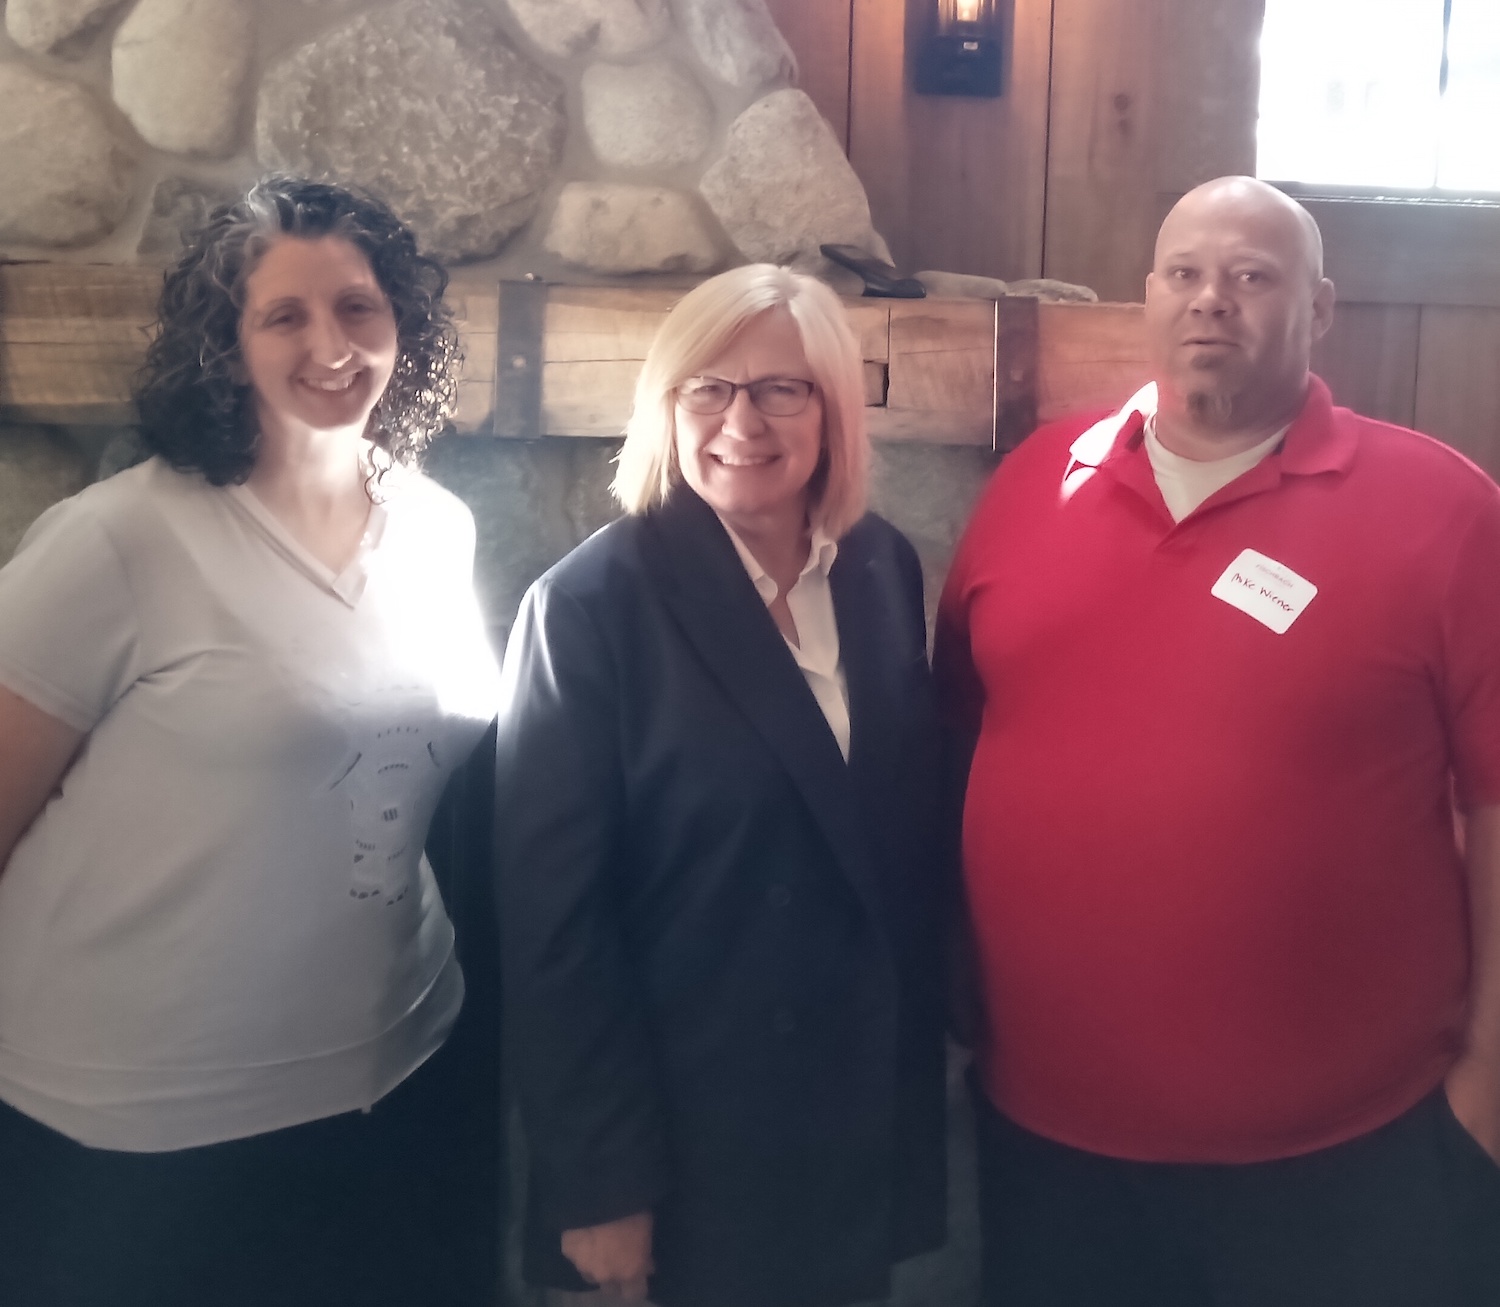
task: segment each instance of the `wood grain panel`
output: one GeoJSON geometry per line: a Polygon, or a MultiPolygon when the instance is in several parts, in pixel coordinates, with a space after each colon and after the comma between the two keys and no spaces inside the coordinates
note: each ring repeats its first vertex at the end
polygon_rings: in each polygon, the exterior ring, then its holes
{"type": "Polygon", "coordinates": [[[1415,423],[1420,307],[1413,305],[1338,304],[1331,330],[1313,350],[1312,369],[1328,382],[1336,402],[1364,415],[1410,427],[1415,423]]]}
{"type": "Polygon", "coordinates": [[[886,237],[898,266],[908,271],[937,269],[1016,279],[1040,274],[1045,183],[1049,53],[1053,0],[999,0],[1010,27],[1004,94],[996,99],[918,95],[909,89],[909,52],[923,31],[922,7],[889,0],[853,0],[849,155],[868,193],[876,228],[886,237]]]}
{"type": "Polygon", "coordinates": [[[1157,111],[1156,96],[1159,5],[1156,0],[1055,0],[1047,184],[1044,275],[1092,286],[1104,300],[1132,300],[1140,295],[1154,233],[1157,111]]]}
{"type": "Polygon", "coordinates": [[[1134,300],[1141,295],[1160,219],[1183,192],[1213,177],[1254,172],[1259,33],[1264,0],[1055,0],[1045,235],[1045,275],[1090,285],[1106,300],[1134,300]]]}
{"type": "Polygon", "coordinates": [[[596,359],[587,361],[549,361],[544,364],[542,378],[542,434],[549,436],[609,437],[621,435],[632,408],[635,384],[641,368],[640,359],[609,360],[596,359]]]}
{"type": "Polygon", "coordinates": [[[127,423],[134,420],[130,400],[130,380],[142,360],[161,282],[160,271],[92,265],[37,264],[0,265],[0,418],[13,422],[36,421],[56,423],[127,423]]]}
{"type": "Polygon", "coordinates": [[[495,403],[496,351],[499,321],[498,289],[493,275],[481,276],[459,271],[451,278],[445,298],[453,311],[462,342],[464,356],[458,380],[458,401],[454,416],[455,427],[461,432],[488,432],[492,427],[495,403]]]}
{"type": "Polygon", "coordinates": [[[871,412],[872,434],[893,438],[991,446],[994,436],[995,375],[995,301],[963,300],[891,301],[890,312],[890,357],[885,410],[871,412]]]}
{"type": "Polygon", "coordinates": [[[1177,197],[1204,181],[1227,175],[1254,175],[1256,168],[1256,131],[1259,91],[1259,42],[1264,19],[1265,0],[1159,0],[1158,42],[1154,52],[1156,159],[1153,184],[1156,193],[1177,197]]]}
{"type": "Polygon", "coordinates": [[[1426,307],[1421,311],[1414,425],[1460,450],[1495,477],[1500,477],[1500,309],[1426,307]]]}
{"type": "Polygon", "coordinates": [[[1358,302],[1425,304],[1452,306],[1500,306],[1500,203],[1302,198],[1323,232],[1327,270],[1343,299],[1358,302]]]}
{"type": "MultiPolygon", "coordinates": [[[[589,436],[618,436],[628,416],[637,372],[658,324],[679,292],[506,283],[506,314],[501,314],[501,288],[492,276],[463,270],[449,289],[467,359],[460,386],[460,430],[493,434],[589,436]],[[501,422],[501,412],[521,407],[505,382],[511,373],[530,386],[540,363],[540,395],[529,389],[522,420],[501,422]],[[527,292],[526,332],[508,330],[509,311],[523,308],[508,297],[518,287],[527,292]]],[[[0,267],[0,419],[112,424],[130,421],[129,382],[143,354],[160,274],[152,268],[38,264],[0,267]]],[[[997,398],[997,306],[994,300],[860,300],[844,302],[865,361],[864,382],[872,433],[881,438],[992,445],[997,398]]],[[[1039,305],[1035,375],[1041,417],[1124,398],[1137,377],[1139,305],[1039,305]]],[[[1008,326],[1004,361],[1007,405],[1027,404],[1031,358],[1018,312],[1008,326]]]]}
{"type": "Polygon", "coordinates": [[[1076,412],[1117,407],[1149,379],[1141,327],[1141,304],[1043,304],[1039,314],[1037,401],[1039,422],[1076,412]]]}
{"type": "Polygon", "coordinates": [[[684,291],[672,289],[630,289],[556,285],[549,287],[545,324],[544,357],[547,362],[583,362],[602,359],[626,359],[643,360],[656,332],[684,291]]]}
{"type": "Polygon", "coordinates": [[[847,151],[849,135],[849,97],[852,0],[767,0],[767,7],[797,58],[799,70],[798,82],[830,124],[847,151]]]}
{"type": "Polygon", "coordinates": [[[857,338],[863,360],[885,362],[889,357],[889,334],[890,308],[893,301],[878,299],[844,300],[849,323],[857,338]]]}

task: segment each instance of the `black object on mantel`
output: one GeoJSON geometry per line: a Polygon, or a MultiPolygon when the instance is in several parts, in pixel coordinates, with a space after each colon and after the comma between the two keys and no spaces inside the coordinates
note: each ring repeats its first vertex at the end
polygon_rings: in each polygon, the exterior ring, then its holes
{"type": "Polygon", "coordinates": [[[818,248],[826,258],[860,275],[864,282],[863,296],[910,299],[926,298],[926,288],[916,278],[902,278],[894,266],[878,258],[861,247],[843,244],[823,244],[818,248]]]}

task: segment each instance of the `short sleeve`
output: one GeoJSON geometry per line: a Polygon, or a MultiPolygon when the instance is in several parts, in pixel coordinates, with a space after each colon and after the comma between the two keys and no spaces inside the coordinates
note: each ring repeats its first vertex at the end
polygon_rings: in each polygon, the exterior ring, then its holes
{"type": "Polygon", "coordinates": [[[1500,491],[1488,495],[1458,545],[1443,602],[1443,660],[1441,688],[1452,741],[1454,769],[1460,803],[1465,809],[1500,803],[1500,491]]]}
{"type": "Polygon", "coordinates": [[[124,566],[104,527],[84,498],[76,497],[51,507],[27,532],[11,562],[0,570],[0,684],[76,730],[90,731],[131,684],[137,644],[137,618],[124,566]]]}

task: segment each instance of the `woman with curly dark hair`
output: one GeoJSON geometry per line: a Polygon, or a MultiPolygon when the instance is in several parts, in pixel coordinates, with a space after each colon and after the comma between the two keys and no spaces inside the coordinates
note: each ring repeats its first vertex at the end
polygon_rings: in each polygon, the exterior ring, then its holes
{"type": "Polygon", "coordinates": [[[451,925],[422,846],[444,782],[476,744],[495,708],[496,671],[472,589],[473,522],[465,507],[412,466],[452,406],[457,339],[442,298],[447,276],[378,199],[332,185],[271,177],[213,216],[166,275],[157,330],[137,387],[143,442],[155,456],[44,513],[0,576],[0,1260],[0,1302],[21,1306],[279,1307],[490,1306],[495,1232],[474,1186],[494,1165],[460,1128],[441,1051],[464,998],[451,925]]]}

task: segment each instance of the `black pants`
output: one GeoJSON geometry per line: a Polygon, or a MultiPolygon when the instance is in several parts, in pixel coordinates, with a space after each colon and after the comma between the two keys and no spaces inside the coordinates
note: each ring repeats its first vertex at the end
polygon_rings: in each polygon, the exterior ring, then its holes
{"type": "Polygon", "coordinates": [[[1183,1165],[1127,1162],[1080,1151],[1034,1135],[1004,1118],[977,1092],[984,1307],[1500,1307],[1500,1169],[1455,1119],[1440,1088],[1403,1116],[1369,1135],[1302,1157],[1247,1165],[1183,1165]]]}
{"type": "Polygon", "coordinates": [[[498,1285],[498,1104],[467,1092],[462,1030],[375,1108],[237,1141],[165,1153],[140,1154],[88,1149],[0,1103],[0,1304],[4,1307],[493,1307],[498,1285]]]}

